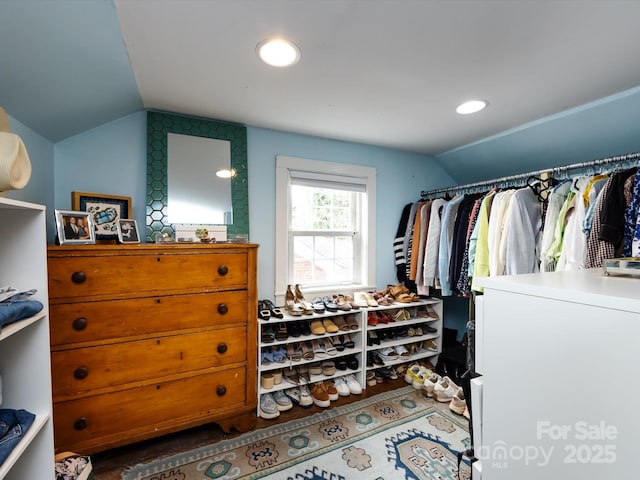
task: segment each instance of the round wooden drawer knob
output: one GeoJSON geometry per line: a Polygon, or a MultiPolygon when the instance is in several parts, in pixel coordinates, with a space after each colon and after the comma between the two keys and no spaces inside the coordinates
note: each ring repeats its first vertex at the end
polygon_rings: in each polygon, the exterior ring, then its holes
{"type": "Polygon", "coordinates": [[[73,425],[74,429],[80,431],[85,429],[88,425],[88,421],[86,418],[82,417],[75,420],[73,425]]]}
{"type": "Polygon", "coordinates": [[[218,305],[217,310],[219,314],[223,315],[227,313],[228,311],[228,307],[226,304],[222,303],[218,305]]]}
{"type": "Polygon", "coordinates": [[[227,391],[226,387],[222,385],[221,385],[219,386],[218,386],[216,391],[217,395],[221,397],[225,395],[227,391]]]}
{"type": "Polygon", "coordinates": [[[218,345],[217,348],[218,353],[223,354],[227,352],[228,348],[226,344],[224,343],[222,343],[218,345]]]}
{"type": "Polygon", "coordinates": [[[228,273],[229,270],[227,266],[225,265],[221,265],[218,267],[218,271],[219,275],[224,276],[228,273]]]}
{"type": "Polygon", "coordinates": [[[83,317],[79,317],[74,320],[72,324],[72,328],[77,331],[81,331],[85,329],[87,326],[87,319],[83,317]]]}
{"type": "Polygon", "coordinates": [[[88,376],[89,372],[89,371],[88,367],[84,366],[82,366],[75,369],[73,374],[74,378],[80,380],[84,379],[88,376]]]}
{"type": "Polygon", "coordinates": [[[77,271],[79,272],[74,272],[71,277],[72,282],[76,284],[81,284],[85,282],[86,280],[86,274],[81,271],[77,271]]]}

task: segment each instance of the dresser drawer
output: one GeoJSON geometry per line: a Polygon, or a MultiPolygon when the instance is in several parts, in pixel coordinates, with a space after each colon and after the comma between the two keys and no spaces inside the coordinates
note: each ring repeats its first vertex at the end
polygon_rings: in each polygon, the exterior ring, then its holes
{"type": "Polygon", "coordinates": [[[51,344],[53,348],[70,343],[92,342],[136,336],[154,336],[160,333],[187,329],[208,328],[215,328],[238,324],[245,325],[248,317],[248,301],[246,289],[226,292],[152,297],[94,302],[51,304],[49,312],[51,344]]]}
{"type": "Polygon", "coordinates": [[[141,387],[88,398],[82,398],[64,402],[54,403],[53,414],[54,421],[55,443],[58,450],[74,449],[79,450],[91,450],[98,445],[122,444],[123,438],[131,442],[148,435],[150,431],[160,432],[170,427],[175,430],[175,425],[193,423],[205,417],[218,418],[244,407],[246,402],[245,387],[245,368],[238,368],[217,373],[198,375],[184,379],[141,387]]]}
{"type": "Polygon", "coordinates": [[[59,396],[78,394],[99,388],[123,385],[132,382],[141,382],[157,378],[246,361],[246,328],[231,328],[198,333],[177,335],[137,341],[54,352],[51,355],[53,378],[53,393],[54,399],[59,396]]]}
{"type": "Polygon", "coordinates": [[[232,286],[246,286],[248,275],[247,255],[243,253],[160,253],[156,252],[115,256],[111,255],[97,255],[58,257],[49,256],[49,295],[51,300],[74,297],[83,300],[93,296],[124,295],[153,292],[176,292],[188,290],[228,288],[232,286]]]}

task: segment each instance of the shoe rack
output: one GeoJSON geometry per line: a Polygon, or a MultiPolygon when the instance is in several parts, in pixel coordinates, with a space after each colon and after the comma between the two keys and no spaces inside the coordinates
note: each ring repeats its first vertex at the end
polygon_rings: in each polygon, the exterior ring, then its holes
{"type": "Polygon", "coordinates": [[[400,364],[422,360],[430,360],[435,367],[438,355],[442,352],[442,299],[430,299],[416,302],[379,307],[367,310],[366,343],[366,353],[365,358],[366,372],[374,371],[386,367],[390,367],[400,364]],[[371,325],[369,319],[370,315],[376,319],[377,325],[371,325]],[[389,350],[395,353],[390,357],[384,353],[389,350]],[[390,317],[393,321],[380,320],[385,316],[390,317]],[[436,332],[427,331],[427,326],[436,332]],[[406,350],[406,354],[401,354],[402,350],[406,350]],[[405,316],[397,313],[406,312],[405,316]]]}
{"type": "Polygon", "coordinates": [[[309,385],[317,382],[348,375],[353,375],[364,390],[367,385],[366,378],[368,372],[408,362],[429,358],[434,364],[442,350],[442,299],[428,299],[409,303],[397,303],[387,306],[370,307],[342,311],[295,315],[288,314],[286,308],[281,308],[284,318],[259,319],[258,360],[258,406],[261,395],[295,387],[297,385],[286,380],[289,375],[299,374],[315,364],[327,362],[332,362],[337,366],[339,362],[356,357],[358,364],[357,368],[336,369],[330,375],[309,373],[309,385]],[[299,322],[309,322],[336,319],[336,317],[350,318],[352,324],[356,323],[358,327],[333,333],[313,334],[301,334],[297,337],[289,336],[285,339],[275,338],[278,331],[295,330],[299,322]],[[346,333],[355,346],[334,353],[321,355],[314,352],[313,358],[297,358],[305,352],[297,347],[302,343],[311,343],[315,340],[325,342],[337,342],[346,333]],[[384,365],[375,365],[367,366],[367,356],[378,354],[387,348],[402,345],[409,350],[412,344],[424,344],[430,340],[435,343],[436,349],[419,349],[409,355],[383,361],[384,365]],[[387,313],[392,315],[401,309],[410,312],[412,316],[407,319],[396,319],[392,322],[368,325],[369,314],[387,313]],[[413,328],[414,335],[398,336],[381,340],[379,344],[367,345],[367,338],[370,333],[390,332],[394,329],[407,329],[413,328]],[[415,335],[416,327],[427,324],[432,326],[437,332],[415,335]],[[427,307],[439,317],[435,318],[417,315],[420,310],[427,312],[427,307]],[[264,375],[274,377],[272,387],[270,378],[267,383],[270,388],[265,388],[263,381],[264,375]],[[267,359],[274,352],[280,361],[267,359]],[[287,351],[294,354],[293,359],[288,356],[287,351]]]}
{"type": "MultiPolygon", "coordinates": [[[[318,382],[348,375],[354,375],[358,382],[363,385],[364,372],[363,355],[364,338],[362,314],[359,310],[331,312],[297,315],[289,315],[283,307],[283,319],[272,317],[268,320],[259,319],[260,335],[258,343],[258,406],[260,395],[290,388],[299,385],[290,382],[287,378],[298,376],[300,383],[304,382],[303,378],[306,372],[309,376],[308,385],[318,382]],[[357,327],[330,333],[290,336],[285,340],[264,341],[272,334],[276,335],[279,329],[288,328],[300,322],[313,322],[328,319],[335,319],[349,317],[357,323],[357,327]],[[340,351],[334,346],[347,334],[355,346],[340,351]],[[264,388],[262,379],[265,374],[271,374],[276,379],[280,379],[279,383],[274,382],[272,388],[264,388]],[[298,347],[305,343],[309,343],[313,352],[313,358],[305,358],[295,359],[300,354],[304,357],[305,352],[298,347]],[[277,351],[282,358],[282,349],[284,349],[284,361],[273,360],[265,364],[265,355],[277,351]],[[355,357],[359,368],[353,369],[348,366],[344,369],[337,368],[340,361],[354,364],[348,360],[355,357]],[[320,353],[313,349],[314,340],[322,348],[323,343],[332,353],[320,353]],[[309,371],[314,364],[319,364],[320,370],[330,374],[321,373],[317,374],[309,371]],[[334,368],[330,369],[329,362],[333,362],[334,368]],[[294,354],[293,358],[289,357],[288,352],[294,354]],[[323,364],[328,367],[323,369],[323,364]]],[[[277,359],[279,354],[274,354],[277,359]]],[[[258,407],[258,417],[260,412],[258,407]]]]}

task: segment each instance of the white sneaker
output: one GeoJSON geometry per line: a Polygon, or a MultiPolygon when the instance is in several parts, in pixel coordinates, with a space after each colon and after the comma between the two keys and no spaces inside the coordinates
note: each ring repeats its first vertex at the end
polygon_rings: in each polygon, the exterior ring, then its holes
{"type": "Polygon", "coordinates": [[[355,394],[358,395],[362,393],[362,387],[353,375],[346,375],[348,376],[344,377],[347,386],[351,394],[355,394]]]}
{"type": "Polygon", "coordinates": [[[449,377],[445,376],[434,386],[433,395],[434,399],[439,402],[445,403],[451,402],[452,399],[457,392],[459,388],[456,384],[451,381],[449,377]]]}
{"type": "Polygon", "coordinates": [[[423,394],[424,395],[430,398],[433,397],[433,393],[435,385],[442,379],[437,373],[433,373],[429,378],[425,379],[424,383],[423,394]]]}
{"type": "Polygon", "coordinates": [[[273,393],[273,398],[277,405],[278,411],[286,411],[292,408],[293,404],[290,398],[281,390],[273,393]]]}
{"type": "Polygon", "coordinates": [[[280,414],[278,407],[271,393],[267,393],[260,396],[260,417],[267,419],[272,419],[277,418],[280,414]]]}
{"type": "Polygon", "coordinates": [[[413,384],[414,379],[415,379],[420,371],[420,365],[416,364],[412,364],[407,370],[404,377],[406,383],[411,384],[413,384]]]}
{"type": "Polygon", "coordinates": [[[451,400],[449,406],[450,410],[459,415],[463,415],[467,407],[466,402],[462,388],[458,388],[458,390],[451,400]]]}
{"type": "Polygon", "coordinates": [[[314,401],[308,386],[306,384],[299,386],[299,392],[300,396],[299,401],[299,405],[304,408],[308,408],[314,404],[314,401]]]}
{"type": "Polygon", "coordinates": [[[350,394],[351,393],[346,381],[343,377],[339,377],[335,379],[334,378],[333,382],[338,392],[339,396],[349,396],[350,394]]]}

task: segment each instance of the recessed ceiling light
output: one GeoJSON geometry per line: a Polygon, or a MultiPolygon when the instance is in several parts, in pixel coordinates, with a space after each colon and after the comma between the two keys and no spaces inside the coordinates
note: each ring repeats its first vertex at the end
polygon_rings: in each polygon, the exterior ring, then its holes
{"type": "Polygon", "coordinates": [[[457,114],[470,114],[478,112],[484,109],[488,104],[488,102],[481,100],[472,100],[459,105],[456,109],[457,114]]]}
{"type": "Polygon", "coordinates": [[[216,176],[220,178],[230,178],[234,176],[235,176],[235,169],[223,169],[216,171],[216,176]]]}
{"type": "Polygon", "coordinates": [[[290,41],[283,39],[269,39],[261,42],[256,46],[256,51],[260,59],[267,64],[276,67],[284,67],[292,65],[298,62],[300,58],[300,51],[298,47],[290,41]]]}

